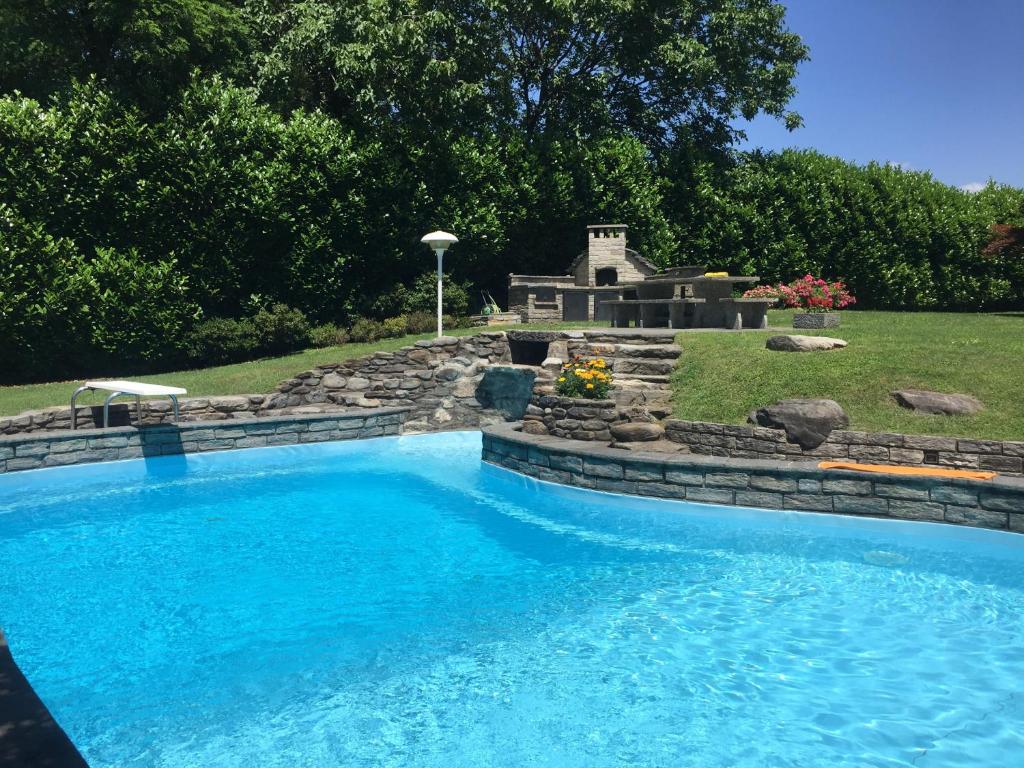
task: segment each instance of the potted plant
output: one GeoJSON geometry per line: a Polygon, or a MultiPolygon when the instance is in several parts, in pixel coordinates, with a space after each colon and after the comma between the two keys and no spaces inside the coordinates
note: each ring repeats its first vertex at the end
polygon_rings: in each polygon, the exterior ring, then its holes
{"type": "Polygon", "coordinates": [[[777,286],[760,286],[744,293],[744,297],[772,298],[777,297],[784,306],[804,310],[794,315],[793,327],[803,329],[820,329],[840,326],[840,313],[836,311],[857,303],[855,298],[849,292],[842,280],[830,281],[808,275],[788,284],[781,283],[777,286]]]}

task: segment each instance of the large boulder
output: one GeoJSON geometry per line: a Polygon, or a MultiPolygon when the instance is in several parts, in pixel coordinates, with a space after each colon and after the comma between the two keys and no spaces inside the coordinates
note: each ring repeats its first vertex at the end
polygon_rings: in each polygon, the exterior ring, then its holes
{"type": "Polygon", "coordinates": [[[660,424],[648,422],[628,422],[611,425],[610,430],[612,436],[616,443],[651,442],[664,438],[665,430],[660,424]]]}
{"type": "Polygon", "coordinates": [[[846,347],[848,343],[844,340],[822,336],[792,335],[778,335],[767,338],[766,345],[767,350],[794,352],[805,352],[827,350],[846,347]]]}
{"type": "Polygon", "coordinates": [[[898,404],[905,408],[928,414],[957,415],[974,414],[980,412],[984,406],[978,399],[970,395],[942,393],[930,391],[909,389],[896,391],[891,393],[898,404]]]}
{"type": "Polygon", "coordinates": [[[765,427],[785,430],[788,442],[799,444],[805,450],[814,449],[826,441],[832,430],[846,428],[849,424],[849,418],[837,402],[827,399],[787,399],[759,409],[750,415],[749,422],[765,427]]]}
{"type": "Polygon", "coordinates": [[[513,421],[522,419],[531,400],[536,373],[528,368],[507,366],[491,366],[486,368],[475,394],[477,401],[486,409],[498,411],[506,420],[513,421]]]}

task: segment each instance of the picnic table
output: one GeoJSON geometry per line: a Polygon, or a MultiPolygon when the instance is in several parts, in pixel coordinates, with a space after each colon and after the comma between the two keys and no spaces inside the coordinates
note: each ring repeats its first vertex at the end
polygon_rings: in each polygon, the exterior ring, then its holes
{"type": "Polygon", "coordinates": [[[632,323],[639,327],[702,328],[727,328],[734,329],[767,327],[767,309],[775,300],[758,298],[732,298],[736,286],[759,282],[758,276],[739,276],[709,277],[701,276],[683,276],[653,277],[623,287],[637,297],[604,302],[611,310],[613,327],[628,327],[632,323]]]}
{"type": "Polygon", "coordinates": [[[75,430],[77,426],[76,400],[82,392],[98,390],[102,390],[112,392],[105,399],[103,407],[103,427],[107,428],[109,424],[109,408],[111,401],[120,396],[127,395],[134,396],[136,400],[137,422],[141,425],[142,418],[141,403],[141,396],[151,396],[168,397],[172,402],[174,421],[178,422],[179,412],[177,396],[187,394],[187,390],[183,388],[121,380],[110,381],[88,381],[82,386],[76,389],[71,398],[71,429],[75,430]]]}

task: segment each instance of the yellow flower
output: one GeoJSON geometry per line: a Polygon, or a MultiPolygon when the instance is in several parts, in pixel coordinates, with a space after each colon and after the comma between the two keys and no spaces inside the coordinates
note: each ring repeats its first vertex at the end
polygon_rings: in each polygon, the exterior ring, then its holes
{"type": "Polygon", "coordinates": [[[587,383],[586,386],[587,389],[594,389],[594,384],[591,383],[587,383]]]}
{"type": "Polygon", "coordinates": [[[564,382],[566,381],[566,377],[563,376],[558,378],[558,382],[564,382]]]}

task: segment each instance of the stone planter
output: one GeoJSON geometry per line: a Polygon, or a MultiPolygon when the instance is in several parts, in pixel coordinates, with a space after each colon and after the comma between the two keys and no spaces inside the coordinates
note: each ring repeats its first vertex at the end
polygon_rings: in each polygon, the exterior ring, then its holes
{"type": "Polygon", "coordinates": [[[537,428],[533,425],[527,430],[526,421],[533,421],[542,424],[547,434],[565,438],[589,441],[607,441],[611,440],[610,425],[619,421],[619,414],[615,401],[609,400],[562,397],[555,395],[547,395],[536,399],[534,406],[536,410],[530,409],[524,419],[524,431],[531,432],[537,428]]]}
{"type": "Polygon", "coordinates": [[[798,313],[794,315],[793,322],[793,327],[800,329],[817,329],[834,328],[840,326],[841,316],[839,312],[824,312],[822,313],[798,313]]]}

